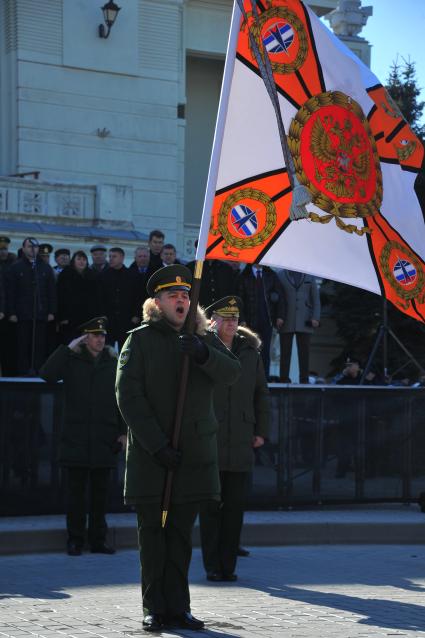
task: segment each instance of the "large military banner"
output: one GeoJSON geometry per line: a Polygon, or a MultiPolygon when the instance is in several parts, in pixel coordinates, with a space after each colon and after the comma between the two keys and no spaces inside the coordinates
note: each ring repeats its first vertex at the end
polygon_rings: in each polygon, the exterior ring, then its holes
{"type": "Polygon", "coordinates": [[[424,149],[384,87],[368,68],[299,0],[235,0],[218,117],[204,208],[197,258],[225,259],[287,268],[351,284],[385,296],[401,310],[425,322],[425,233],[424,214],[414,185],[424,167],[424,149]],[[306,187],[310,197],[304,217],[296,218],[289,212],[296,184],[306,187]],[[266,81],[265,67],[270,69],[276,104],[266,81]],[[282,145],[290,152],[285,163],[282,145]],[[283,140],[279,117],[286,133],[283,140]]]}

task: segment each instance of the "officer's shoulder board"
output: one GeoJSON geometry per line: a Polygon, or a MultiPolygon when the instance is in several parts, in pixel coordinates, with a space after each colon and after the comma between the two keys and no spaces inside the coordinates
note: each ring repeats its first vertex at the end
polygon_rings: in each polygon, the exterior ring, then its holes
{"type": "MultiPolygon", "coordinates": [[[[128,344],[128,346],[124,345],[123,349],[121,351],[119,358],[118,367],[121,369],[127,364],[130,358],[131,353],[131,349],[128,344]]],[[[140,331],[148,327],[148,324],[143,323],[139,326],[127,332],[129,336],[133,335],[135,333],[140,333],[140,331]]]]}
{"type": "Polygon", "coordinates": [[[128,335],[130,335],[146,328],[150,325],[146,323],[142,323],[142,324],[127,332],[128,335]]]}

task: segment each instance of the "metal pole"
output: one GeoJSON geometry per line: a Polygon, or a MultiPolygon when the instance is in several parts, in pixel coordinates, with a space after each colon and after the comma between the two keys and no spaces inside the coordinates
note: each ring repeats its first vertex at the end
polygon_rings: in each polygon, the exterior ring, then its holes
{"type": "MultiPolygon", "coordinates": [[[[186,396],[190,364],[188,355],[184,355],[183,358],[175,417],[172,439],[172,447],[178,449],[184,407],[186,396]]],[[[203,266],[203,260],[197,260],[195,265],[194,276],[192,284],[190,305],[185,332],[188,334],[193,334],[195,330],[197,311],[200,289],[203,266]]],[[[173,476],[173,471],[168,469],[162,504],[162,527],[165,527],[171,499],[173,476]]]]}

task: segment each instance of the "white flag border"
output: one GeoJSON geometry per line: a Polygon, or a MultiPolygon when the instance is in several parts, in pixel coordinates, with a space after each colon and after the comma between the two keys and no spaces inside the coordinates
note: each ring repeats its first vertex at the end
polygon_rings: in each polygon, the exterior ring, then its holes
{"type": "Polygon", "coordinates": [[[226,119],[230,90],[232,82],[238,39],[242,16],[241,11],[234,0],[224,71],[217,117],[207,183],[196,255],[196,260],[205,260],[210,225],[212,210],[216,189],[221,151],[226,119]]]}

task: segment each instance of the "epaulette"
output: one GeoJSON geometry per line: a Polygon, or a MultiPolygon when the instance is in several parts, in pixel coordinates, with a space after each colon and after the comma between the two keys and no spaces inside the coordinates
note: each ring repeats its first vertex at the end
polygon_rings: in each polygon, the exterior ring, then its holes
{"type": "Polygon", "coordinates": [[[149,325],[148,323],[142,323],[141,325],[127,332],[126,334],[130,335],[131,334],[141,330],[150,326],[149,325]]]}

